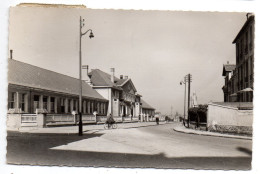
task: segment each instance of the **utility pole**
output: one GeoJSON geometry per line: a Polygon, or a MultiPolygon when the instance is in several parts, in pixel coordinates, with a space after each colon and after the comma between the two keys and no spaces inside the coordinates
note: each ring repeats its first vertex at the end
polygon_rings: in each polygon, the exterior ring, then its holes
{"type": "Polygon", "coordinates": [[[181,85],[185,84],[183,85],[185,85],[184,88],[185,86],[184,90],[185,88],[184,95],[184,107],[183,120],[183,124],[185,127],[185,120],[186,116],[185,118],[186,112],[186,85],[188,81],[188,75],[185,75],[184,80],[185,81],[181,81],[180,84],[181,85]]]}
{"type": "Polygon", "coordinates": [[[173,108],[171,105],[171,120],[173,117],[172,112],[173,108]]]}
{"type": "MultiPolygon", "coordinates": [[[[191,83],[191,79],[192,81],[191,76],[191,74],[188,74],[188,111],[189,113],[190,103],[190,88],[191,84],[190,86],[191,83]]],[[[190,117],[188,113],[188,128],[190,123],[190,117]]]]}

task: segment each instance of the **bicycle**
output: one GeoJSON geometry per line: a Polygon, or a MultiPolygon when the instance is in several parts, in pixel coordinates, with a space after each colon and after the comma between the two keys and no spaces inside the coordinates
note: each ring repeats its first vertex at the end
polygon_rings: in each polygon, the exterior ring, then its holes
{"type": "Polygon", "coordinates": [[[117,129],[117,123],[105,123],[104,125],[104,129],[108,129],[112,128],[113,129],[117,129]]]}

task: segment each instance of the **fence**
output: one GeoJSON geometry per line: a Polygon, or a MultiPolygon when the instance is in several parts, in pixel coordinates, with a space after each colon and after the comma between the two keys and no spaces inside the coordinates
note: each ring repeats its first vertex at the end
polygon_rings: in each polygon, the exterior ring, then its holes
{"type": "MultiPolygon", "coordinates": [[[[61,114],[63,115],[57,114],[48,114],[46,117],[46,124],[51,123],[55,123],[57,124],[62,123],[73,124],[77,124],[78,121],[79,123],[79,115],[73,116],[75,115],[67,114],[61,114]]],[[[93,115],[82,115],[82,122],[85,123],[93,123],[91,122],[95,123],[96,121],[96,117],[93,115]]]]}
{"type": "Polygon", "coordinates": [[[85,122],[96,122],[96,116],[92,115],[82,115],[82,120],[83,124],[85,122]]]}
{"type": "Polygon", "coordinates": [[[107,116],[97,116],[96,122],[100,122],[99,123],[101,122],[102,123],[106,122],[107,118],[107,116]]]}
{"type": "Polygon", "coordinates": [[[37,126],[37,115],[35,114],[22,114],[21,117],[21,126],[37,126]]]}
{"type": "Polygon", "coordinates": [[[75,119],[73,115],[61,115],[55,114],[57,115],[53,114],[50,114],[46,115],[46,124],[51,123],[65,122],[69,122],[74,123],[75,121],[75,119]]]}

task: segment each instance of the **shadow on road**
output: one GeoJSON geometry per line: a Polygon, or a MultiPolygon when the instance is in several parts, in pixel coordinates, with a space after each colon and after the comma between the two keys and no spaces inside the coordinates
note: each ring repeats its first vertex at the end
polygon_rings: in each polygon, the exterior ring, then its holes
{"type": "Polygon", "coordinates": [[[249,155],[252,156],[252,151],[249,149],[242,147],[237,147],[236,149],[249,155]]]}
{"type": "MultiPolygon", "coordinates": [[[[100,136],[103,134],[84,134],[83,136],[63,134],[30,134],[26,133],[12,134],[8,133],[7,142],[8,143],[7,150],[7,163],[10,164],[36,165],[51,166],[59,166],[104,167],[119,167],[123,168],[127,167],[134,168],[158,168],[191,169],[207,169],[238,170],[251,170],[251,157],[168,157],[163,153],[146,155],[148,154],[137,154],[115,153],[103,152],[83,151],[61,150],[50,149],[53,147],[59,146],[89,138],[100,136]]],[[[240,148],[241,151],[244,148],[240,148]]]]}
{"type": "MultiPolygon", "coordinates": [[[[151,125],[145,125],[141,126],[139,125],[135,126],[123,127],[119,126],[122,124],[117,123],[118,127],[117,129],[130,129],[139,128],[148,127],[159,126],[161,125],[155,125],[157,124],[151,125]]],[[[101,128],[97,129],[86,130],[83,132],[97,131],[93,133],[95,133],[101,131],[106,130],[108,129],[101,128]]],[[[112,128],[108,130],[114,130],[112,128]]],[[[84,128],[87,129],[87,128],[88,127],[84,128]]],[[[165,124],[160,124],[163,125],[165,124]]]]}

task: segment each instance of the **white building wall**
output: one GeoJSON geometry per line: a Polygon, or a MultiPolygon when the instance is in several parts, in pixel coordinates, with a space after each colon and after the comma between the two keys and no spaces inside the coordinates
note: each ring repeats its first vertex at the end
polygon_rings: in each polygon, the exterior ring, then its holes
{"type": "Polygon", "coordinates": [[[106,99],[110,101],[109,102],[107,110],[107,115],[111,115],[109,114],[112,113],[112,103],[111,99],[112,101],[111,94],[111,88],[94,88],[98,93],[106,99]]]}
{"type": "Polygon", "coordinates": [[[208,127],[210,126],[217,125],[236,126],[247,126],[252,127],[253,121],[253,110],[239,110],[236,108],[219,105],[213,104],[210,103],[208,106],[208,118],[207,123],[208,127]]]}

